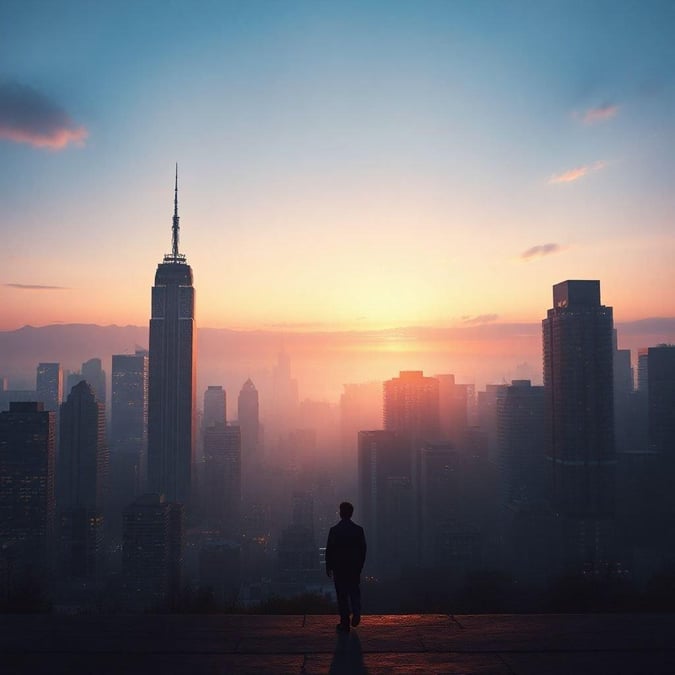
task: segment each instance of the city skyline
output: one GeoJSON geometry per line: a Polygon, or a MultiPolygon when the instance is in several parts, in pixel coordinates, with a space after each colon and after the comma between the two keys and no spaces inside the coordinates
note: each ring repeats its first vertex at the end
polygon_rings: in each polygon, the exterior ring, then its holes
{"type": "Polygon", "coordinates": [[[482,3],[202,3],[198,9],[149,3],[133,13],[131,3],[110,6],[71,2],[58,7],[29,2],[4,4],[0,26],[0,132],[3,247],[0,297],[4,310],[0,330],[55,323],[146,324],[148,312],[147,290],[156,258],[168,247],[166,194],[174,161],[181,163],[182,247],[198,272],[199,327],[298,332],[367,330],[417,326],[455,330],[539,322],[548,303],[548,288],[563,279],[600,279],[617,323],[675,317],[673,254],[673,128],[675,48],[669,34],[675,11],[670,3],[525,6],[482,3]]]}

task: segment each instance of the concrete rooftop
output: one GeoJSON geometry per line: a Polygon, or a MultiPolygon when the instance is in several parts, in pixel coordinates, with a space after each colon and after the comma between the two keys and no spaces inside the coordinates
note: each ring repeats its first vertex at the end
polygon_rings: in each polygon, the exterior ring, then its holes
{"type": "Polygon", "coordinates": [[[348,635],[337,635],[335,616],[177,615],[93,616],[0,615],[0,663],[4,674],[16,673],[175,674],[227,673],[286,674],[471,673],[509,675],[588,674],[634,675],[675,674],[675,614],[600,615],[410,615],[364,616],[360,626],[348,635]]]}

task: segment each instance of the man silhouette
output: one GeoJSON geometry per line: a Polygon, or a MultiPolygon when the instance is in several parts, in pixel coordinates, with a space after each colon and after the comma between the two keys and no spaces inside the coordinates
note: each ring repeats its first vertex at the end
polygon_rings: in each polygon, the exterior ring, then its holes
{"type": "Polygon", "coordinates": [[[366,542],[363,528],[352,522],[351,518],[354,510],[353,504],[343,501],[339,506],[341,521],[330,529],[325,552],[326,574],[334,580],[340,618],[340,622],[337,626],[337,630],[341,632],[348,632],[350,628],[350,604],[352,613],[351,625],[355,627],[359,624],[361,616],[360,575],[366,558],[366,542]]]}

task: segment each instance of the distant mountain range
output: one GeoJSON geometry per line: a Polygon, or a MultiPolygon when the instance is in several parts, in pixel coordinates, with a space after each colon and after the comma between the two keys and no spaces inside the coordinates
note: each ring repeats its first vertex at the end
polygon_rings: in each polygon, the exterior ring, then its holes
{"type": "MultiPolygon", "coordinates": [[[[329,392],[333,397],[343,383],[389,378],[404,369],[424,369],[431,374],[442,372],[458,373],[462,381],[507,381],[512,377],[531,377],[535,382],[541,378],[541,323],[501,323],[490,317],[480,324],[472,320],[449,327],[412,327],[372,331],[295,331],[279,328],[251,331],[205,328],[198,328],[198,388],[210,384],[223,384],[236,391],[249,376],[266,386],[271,386],[271,373],[279,352],[284,349],[290,354],[294,373],[310,393],[329,392]]],[[[83,361],[93,357],[102,358],[104,370],[110,373],[112,354],[131,353],[148,345],[148,326],[102,326],[90,324],[62,324],[40,327],[25,326],[17,330],[0,331],[0,376],[8,377],[10,388],[34,388],[37,362],[58,361],[66,370],[79,370],[83,361]]],[[[665,342],[675,342],[675,318],[664,317],[617,324],[620,348],[636,349],[665,342]]]]}

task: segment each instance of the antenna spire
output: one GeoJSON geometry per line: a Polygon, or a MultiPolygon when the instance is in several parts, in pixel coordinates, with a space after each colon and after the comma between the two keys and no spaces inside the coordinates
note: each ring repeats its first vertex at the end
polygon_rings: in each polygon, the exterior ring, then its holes
{"type": "Polygon", "coordinates": [[[175,185],[174,206],[174,210],[172,232],[172,255],[175,260],[179,257],[179,250],[178,246],[179,242],[179,227],[178,204],[178,164],[176,163],[175,185]]]}

